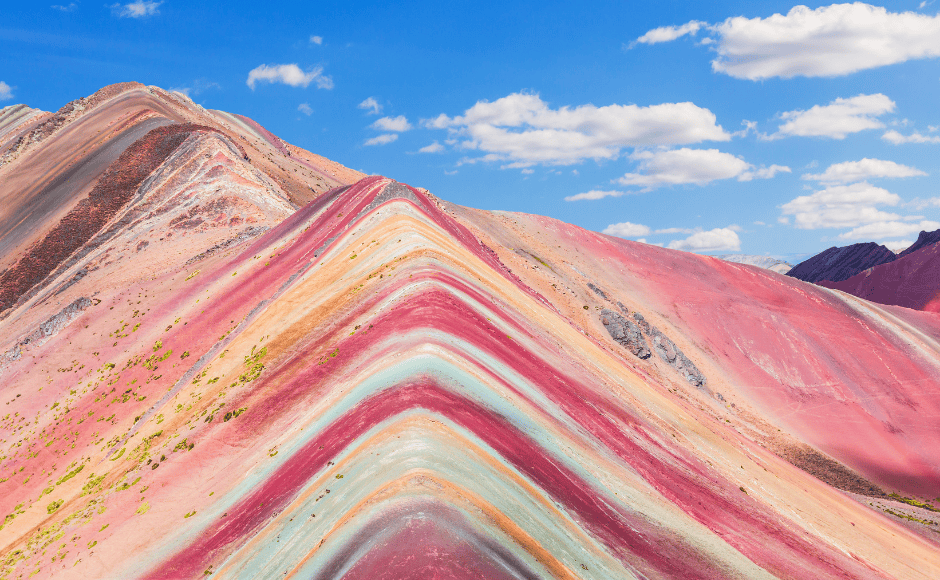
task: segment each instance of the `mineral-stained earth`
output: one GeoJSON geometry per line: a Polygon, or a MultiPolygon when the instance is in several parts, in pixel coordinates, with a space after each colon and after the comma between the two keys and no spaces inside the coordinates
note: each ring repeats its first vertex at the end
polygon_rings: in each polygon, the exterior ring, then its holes
{"type": "Polygon", "coordinates": [[[757,267],[621,240],[540,216],[469,209],[385,177],[367,176],[285,143],[246,117],[204,109],[178,94],[133,83],[109,86],[52,114],[15,105],[0,112],[0,578],[341,578],[396,579],[605,578],[940,579],[940,315],[873,303],[757,267]]]}

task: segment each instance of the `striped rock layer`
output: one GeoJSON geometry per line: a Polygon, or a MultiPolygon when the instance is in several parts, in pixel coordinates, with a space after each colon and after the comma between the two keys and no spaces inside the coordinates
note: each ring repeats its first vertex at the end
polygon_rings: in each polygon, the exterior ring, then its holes
{"type": "Polygon", "coordinates": [[[283,143],[245,118],[199,110],[176,95],[137,86],[104,89],[104,96],[21,148],[0,171],[0,184],[17,184],[16,207],[3,216],[4,276],[16,269],[77,208],[105,189],[121,196],[94,232],[70,241],[70,251],[22,282],[0,319],[0,412],[0,578],[696,578],[940,578],[940,528],[932,502],[940,493],[940,323],[934,314],[880,306],[758,268],[611,238],[540,216],[472,210],[383,177],[362,176],[283,143]],[[153,119],[80,179],[26,179],[32,163],[67,173],[107,147],[97,128],[123,117],[130,132],[153,119]],[[117,159],[171,133],[179,138],[142,179],[109,189],[117,159]],[[24,234],[9,215],[35,222],[24,234]],[[646,349],[624,347],[626,332],[646,349]],[[44,146],[62,158],[35,157],[44,146]]]}

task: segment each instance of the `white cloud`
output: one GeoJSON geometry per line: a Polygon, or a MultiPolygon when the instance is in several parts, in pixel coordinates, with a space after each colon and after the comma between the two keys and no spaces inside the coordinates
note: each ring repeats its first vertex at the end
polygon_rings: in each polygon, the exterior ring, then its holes
{"type": "Polygon", "coordinates": [[[396,117],[384,117],[377,120],[371,125],[372,128],[377,130],[386,131],[403,132],[412,129],[412,125],[407,120],[405,116],[401,115],[396,117]]]}
{"type": "Polygon", "coordinates": [[[933,144],[940,143],[940,136],[926,136],[916,131],[909,135],[904,135],[895,130],[890,130],[882,135],[882,139],[896,145],[908,143],[929,143],[933,144]]]}
{"type": "Polygon", "coordinates": [[[675,40],[687,34],[696,34],[700,28],[707,26],[707,23],[698,21],[692,21],[680,26],[666,26],[657,28],[649,31],[645,34],[637,39],[633,44],[641,43],[650,45],[663,42],[667,42],[675,40]]]}
{"type": "Polygon", "coordinates": [[[385,145],[393,142],[398,139],[398,135],[394,133],[384,134],[369,139],[364,142],[364,145],[368,146],[381,145],[385,145]]]}
{"type": "Polygon", "coordinates": [[[925,220],[913,223],[894,220],[892,221],[882,221],[866,224],[855,228],[848,232],[839,235],[840,239],[853,240],[880,240],[917,234],[921,231],[932,231],[940,228],[940,222],[925,220]]]}
{"type": "Polygon", "coordinates": [[[729,228],[716,228],[709,231],[698,232],[693,234],[687,238],[682,240],[674,240],[667,245],[668,248],[696,252],[729,251],[740,251],[740,240],[736,232],[729,228]]]}
{"type": "Polygon", "coordinates": [[[864,224],[897,220],[901,218],[898,214],[888,213],[876,208],[881,205],[896,206],[901,201],[900,197],[882,188],[876,187],[866,182],[847,185],[832,186],[807,196],[800,196],[781,206],[783,216],[794,216],[794,226],[801,229],[840,228],[855,228],[864,224]]]}
{"type": "Polygon", "coordinates": [[[357,107],[358,108],[367,110],[367,115],[380,114],[383,107],[377,101],[374,97],[369,97],[360,103],[357,107]]]}
{"type": "Polygon", "coordinates": [[[804,180],[812,180],[830,183],[849,183],[867,180],[873,178],[902,178],[928,175],[926,173],[913,167],[900,164],[891,161],[867,158],[856,161],[843,162],[831,165],[821,174],[805,174],[800,177],[804,180]]]}
{"type": "Polygon", "coordinates": [[[0,81],[0,101],[5,100],[12,99],[14,95],[13,94],[12,89],[5,81],[0,81]]]}
{"type": "Polygon", "coordinates": [[[624,223],[609,224],[601,233],[626,238],[642,237],[651,233],[650,227],[644,225],[631,223],[632,222],[622,222],[624,223]]]}
{"type": "Polygon", "coordinates": [[[452,135],[465,138],[458,147],[486,153],[475,160],[506,162],[505,168],[524,167],[538,164],[551,165],[570,165],[589,159],[615,159],[624,147],[663,146],[697,143],[703,141],[728,141],[732,136],[717,124],[713,113],[690,102],[661,104],[644,107],[633,105],[613,105],[597,107],[592,104],[552,109],[536,94],[515,93],[492,102],[479,101],[462,115],[452,118],[443,113],[436,118],[421,120],[424,127],[435,129],[448,129],[452,135]]]}
{"type": "Polygon", "coordinates": [[[701,231],[701,229],[695,230],[697,229],[683,228],[674,228],[669,228],[659,229],[654,232],[656,234],[677,234],[675,233],[690,234],[697,233],[701,231]]]}
{"type": "Polygon", "coordinates": [[[628,173],[613,181],[625,185],[642,186],[646,191],[660,186],[692,183],[702,185],[716,180],[736,178],[740,181],[748,181],[755,178],[769,178],[781,171],[790,172],[789,168],[775,165],[770,168],[756,169],[742,159],[715,149],[696,149],[683,148],[674,150],[642,151],[634,153],[630,158],[641,161],[638,173],[628,173]]]}
{"type": "Polygon", "coordinates": [[[906,249],[915,243],[911,240],[895,240],[891,241],[885,241],[881,243],[893,252],[898,253],[906,249]]]}
{"type": "Polygon", "coordinates": [[[159,14],[158,8],[163,2],[140,0],[126,4],[117,3],[110,6],[113,14],[120,17],[139,18],[147,17],[159,14]]]}
{"type": "Polygon", "coordinates": [[[619,197],[625,195],[626,192],[618,191],[590,190],[590,191],[570,196],[564,198],[565,201],[594,200],[601,199],[607,197],[619,197]]]}
{"type": "Polygon", "coordinates": [[[309,39],[311,43],[318,45],[322,45],[324,39],[320,36],[315,36],[311,35],[309,39]]]}
{"type": "Polygon", "coordinates": [[[893,111],[896,103],[881,93],[869,95],[859,95],[848,99],[838,98],[827,105],[816,105],[807,111],[797,110],[781,113],[780,118],[785,122],[778,128],[778,132],[765,138],[772,139],[790,136],[828,137],[835,139],[843,139],[846,135],[869,129],[881,128],[885,125],[876,118],[893,111]]]}
{"type": "MultiPolygon", "coordinates": [[[[778,13],[766,18],[734,17],[706,28],[715,36],[710,43],[719,56],[711,62],[713,70],[733,77],[754,80],[776,77],[791,78],[796,76],[817,77],[833,77],[910,60],[940,56],[940,15],[930,16],[909,12],[888,12],[885,8],[857,2],[852,4],[835,4],[812,9],[802,5],[793,7],[785,16],[778,13]]],[[[692,33],[702,27],[701,23],[693,21],[681,26],[657,28],[640,37],[658,42],[673,40],[685,33],[692,33]]]]}
{"type": "Polygon", "coordinates": [[[315,67],[306,72],[302,71],[297,64],[283,64],[279,65],[261,65],[250,71],[247,81],[247,84],[253,91],[257,82],[280,83],[295,87],[307,87],[311,82],[315,82],[318,88],[327,89],[332,89],[334,85],[331,78],[322,74],[323,70],[322,66],[315,67]]]}
{"type": "Polygon", "coordinates": [[[750,181],[754,179],[769,179],[774,177],[778,173],[790,173],[792,172],[790,168],[786,166],[774,165],[767,167],[763,167],[742,173],[738,178],[739,181],[750,181]]]}
{"type": "Polygon", "coordinates": [[[445,147],[436,141],[431,144],[417,150],[421,153],[438,153],[444,151],[445,147]]]}
{"type": "Polygon", "coordinates": [[[76,3],[72,2],[67,5],[52,5],[51,8],[64,12],[71,12],[75,11],[78,7],[76,3]]]}
{"type": "Polygon", "coordinates": [[[916,210],[921,210],[930,207],[936,207],[940,208],[940,197],[935,197],[931,198],[925,199],[916,198],[905,204],[906,206],[911,207],[916,210]]]}
{"type": "Polygon", "coordinates": [[[309,105],[308,103],[303,103],[299,105],[298,106],[298,110],[308,116],[312,114],[313,110],[309,105]]]}

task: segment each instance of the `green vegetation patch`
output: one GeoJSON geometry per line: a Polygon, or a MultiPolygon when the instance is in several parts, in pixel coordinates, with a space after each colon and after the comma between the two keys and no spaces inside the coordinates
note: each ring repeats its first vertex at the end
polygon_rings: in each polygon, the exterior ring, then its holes
{"type": "Polygon", "coordinates": [[[935,512],[940,512],[940,509],[935,508],[931,503],[921,502],[915,499],[901,496],[895,493],[892,493],[888,496],[895,500],[912,506],[924,509],[935,512]]]}
{"type": "Polygon", "coordinates": [[[267,355],[267,347],[263,347],[256,351],[256,347],[253,346],[250,354],[244,357],[244,363],[248,370],[239,377],[239,382],[246,383],[250,383],[259,377],[264,368],[264,364],[259,361],[267,355]]]}
{"type": "Polygon", "coordinates": [[[100,487],[107,475],[107,473],[101,475],[96,477],[93,472],[89,477],[88,481],[83,487],[81,496],[88,495],[100,491],[100,487]]]}
{"type": "Polygon", "coordinates": [[[65,482],[72,478],[84,469],[84,464],[81,464],[76,468],[65,475],[56,482],[56,485],[60,485],[65,482]]]}

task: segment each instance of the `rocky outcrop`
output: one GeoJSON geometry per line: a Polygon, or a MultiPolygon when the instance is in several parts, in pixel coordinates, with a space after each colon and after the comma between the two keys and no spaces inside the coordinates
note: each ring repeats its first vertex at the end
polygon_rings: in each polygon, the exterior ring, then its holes
{"type": "Polygon", "coordinates": [[[654,326],[650,325],[640,313],[634,311],[633,316],[639,326],[650,339],[653,346],[662,361],[676,370],[691,384],[697,388],[704,388],[706,384],[706,378],[686,355],[666,336],[654,326]]]}
{"type": "Polygon", "coordinates": [[[592,283],[590,281],[587,285],[594,293],[606,300],[609,300],[607,294],[601,289],[592,283]]]}
{"type": "MultiPolygon", "coordinates": [[[[662,361],[677,371],[691,384],[697,388],[704,388],[706,384],[706,378],[697,368],[691,360],[666,336],[654,326],[650,325],[638,311],[633,313],[634,322],[614,311],[606,308],[601,311],[601,321],[612,338],[640,359],[648,359],[652,354],[644,335],[649,338],[650,342],[662,361]]],[[[598,288],[590,283],[592,289],[598,288]]],[[[618,303],[624,311],[623,305],[618,303]]]]}
{"type": "Polygon", "coordinates": [[[832,247],[802,262],[791,269],[786,275],[803,281],[816,283],[825,280],[836,282],[845,280],[869,268],[894,261],[898,257],[884,246],[871,242],[855,244],[844,247],[832,247]]]}
{"type": "Polygon", "coordinates": [[[628,319],[613,311],[608,309],[601,310],[601,320],[611,337],[620,344],[626,348],[635,356],[641,359],[647,359],[651,357],[651,352],[638,326],[628,319]]]}
{"type": "Polygon", "coordinates": [[[93,300],[86,297],[80,297],[65,307],[58,313],[42,323],[32,332],[18,341],[0,356],[0,372],[9,363],[20,359],[22,355],[22,348],[28,345],[40,346],[49,338],[53,336],[78,317],[88,308],[94,304],[93,300]]]}

